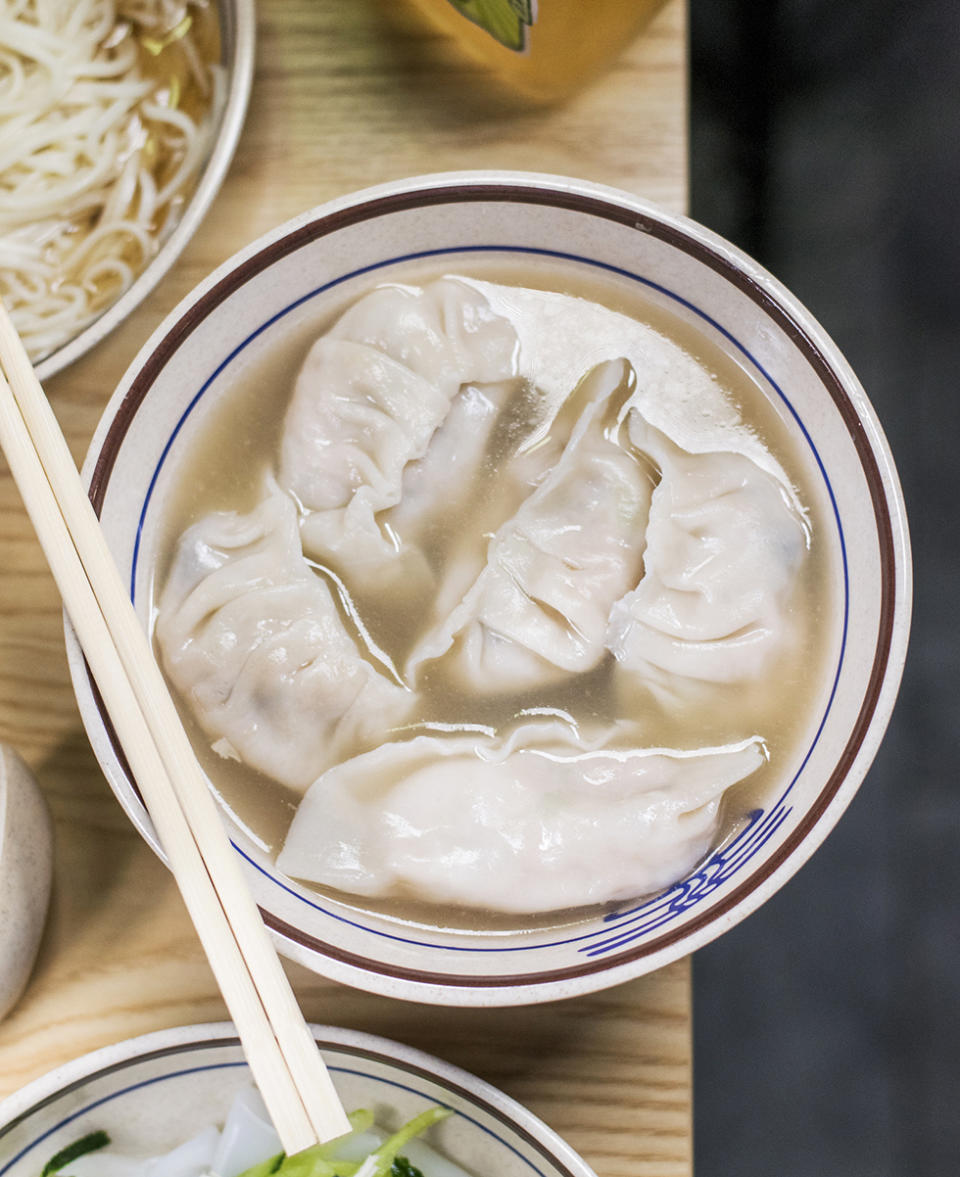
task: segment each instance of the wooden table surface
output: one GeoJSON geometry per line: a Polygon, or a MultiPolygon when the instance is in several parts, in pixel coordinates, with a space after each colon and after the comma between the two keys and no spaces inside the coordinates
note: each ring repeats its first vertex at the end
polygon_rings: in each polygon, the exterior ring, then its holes
{"type": "MultiPolygon", "coordinates": [[[[142,307],[94,352],[49,383],[48,393],[79,462],[111,390],[153,327],[198,280],[251,238],[319,202],[370,184],[422,172],[474,167],[499,167],[571,174],[609,183],[682,211],[686,201],[686,59],[684,0],[672,0],[605,75],[559,108],[536,109],[508,100],[473,71],[453,67],[449,46],[385,0],[260,0],[258,18],[257,71],[250,112],[234,165],[211,212],[179,263],[142,307]]],[[[40,958],[26,995],[0,1028],[0,1096],[74,1056],[129,1036],[178,1024],[223,1019],[225,1010],[171,878],[129,825],[98,769],[79,720],[66,666],[59,599],[5,466],[0,467],[0,737],[20,750],[37,774],[55,816],[57,845],[54,895],[40,958]]],[[[522,1010],[460,1011],[407,1004],[348,990],[291,966],[292,981],[309,1019],[370,1030],[431,1051],[488,1079],[519,1099],[566,1137],[602,1177],[680,1177],[691,1172],[691,1059],[689,967],[680,962],[646,978],[594,996],[522,1010]]]]}

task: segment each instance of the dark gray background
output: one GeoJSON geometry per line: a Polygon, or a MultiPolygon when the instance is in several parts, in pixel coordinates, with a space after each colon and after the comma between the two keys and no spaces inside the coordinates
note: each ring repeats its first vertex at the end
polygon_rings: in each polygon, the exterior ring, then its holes
{"type": "Polygon", "coordinates": [[[846,353],[880,416],[900,471],[911,525],[916,583],[911,647],[900,699],[883,746],[854,803],[812,861],[761,910],[694,958],[696,1177],[955,1177],[960,1171],[960,933],[958,915],[960,804],[955,765],[960,698],[958,512],[960,313],[960,3],[956,0],[692,0],[692,215],[753,253],[806,303],[846,353]]]}

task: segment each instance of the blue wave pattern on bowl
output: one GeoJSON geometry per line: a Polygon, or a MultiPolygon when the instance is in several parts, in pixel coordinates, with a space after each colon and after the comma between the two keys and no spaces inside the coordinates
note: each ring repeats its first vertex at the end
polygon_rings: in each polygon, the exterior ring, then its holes
{"type": "Polygon", "coordinates": [[[846,543],[834,492],[820,455],[795,407],[772,376],[734,335],[692,302],[668,288],[632,271],[568,252],[518,246],[490,244],[446,247],[397,256],[347,273],[308,292],[263,322],[218,364],[196,392],[167,439],[149,483],[137,525],[130,579],[130,596],[134,601],[137,567],[145,520],[158,477],[183,426],[212,384],[251,343],[282,318],[314,298],[346,282],[395,265],[436,257],[477,253],[525,254],[572,262],[626,278],[665,297],[689,311],[723,337],[759,373],[782,402],[799,429],[820,471],[837,528],[843,578],[843,615],[839,658],[825,709],[799,769],[769,810],[752,810],[745,827],[729,842],[717,849],[703,865],[664,892],[626,910],[616,910],[599,919],[597,929],[574,937],[526,945],[472,947],[417,939],[385,931],[332,911],[272,874],[234,842],[234,849],[254,868],[276,886],[327,917],[379,937],[415,947],[465,953],[515,953],[578,945],[576,952],[591,958],[613,953],[674,922],[707,899],[745,868],[793,812],[786,802],[817,745],[833,703],[844,660],[849,620],[849,580],[846,543]]]}
{"type": "MultiPolygon", "coordinates": [[[[245,1061],[211,1064],[181,1070],[135,1083],[101,1098],[71,1113],[30,1142],[0,1168],[0,1177],[10,1173],[14,1166],[56,1133],[68,1125],[104,1105],[135,1091],[189,1075],[248,1067],[245,1061]]],[[[352,1076],[398,1089],[422,1098],[430,1106],[449,1107],[454,1115],[462,1118],[495,1140],[498,1144],[518,1157],[536,1177],[545,1177],[544,1171],[536,1165],[505,1139],[473,1117],[435,1097],[406,1084],[377,1075],[347,1067],[332,1065],[327,1068],[332,1072],[352,1076]]]]}
{"type": "Polygon", "coordinates": [[[599,957],[627,946],[643,936],[658,929],[697,905],[732,877],[765,845],[793,810],[782,802],[767,812],[759,808],[751,812],[746,825],[726,846],[714,853],[705,865],[661,894],[631,909],[612,912],[603,917],[605,923],[621,922],[589,937],[593,943],[578,948],[579,952],[589,957],[599,957]],[[606,939],[595,939],[602,934],[606,939]]]}

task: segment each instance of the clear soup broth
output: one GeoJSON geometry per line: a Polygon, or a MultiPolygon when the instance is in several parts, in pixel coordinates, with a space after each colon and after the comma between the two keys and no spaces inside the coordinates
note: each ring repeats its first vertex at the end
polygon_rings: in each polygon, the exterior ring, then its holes
{"type": "MultiPolygon", "coordinates": [[[[829,595],[831,548],[825,541],[825,505],[809,456],[800,452],[786,412],[741,360],[659,299],[621,281],[565,265],[522,265],[491,259],[483,263],[405,267],[386,282],[419,285],[452,274],[533,290],[556,291],[605,306],[646,324],[697,364],[783,470],[805,511],[809,543],[789,599],[790,638],[760,681],[713,684],[696,706],[675,707],[642,686],[625,686],[609,650],[591,670],[519,690],[478,694],[466,688],[444,658],[425,666],[417,681],[417,704],[391,739],[438,731],[505,731],[522,718],[557,716],[586,728],[629,720],[631,733],[615,737],[653,747],[685,749],[713,747],[759,735],[766,749],[766,763],[724,794],[718,831],[710,852],[736,833],[752,809],[768,804],[786,772],[798,763],[816,715],[822,710],[827,666],[837,637],[829,595]]],[[[353,287],[348,295],[318,299],[281,324],[276,342],[269,342],[237,371],[231,386],[185,446],[177,470],[176,489],[164,501],[150,612],[155,617],[180,535],[211,512],[253,510],[267,475],[276,470],[285,414],[298,373],[311,346],[361,294],[353,287]]],[[[516,510],[516,500],[498,492],[520,435],[528,435],[544,406],[530,380],[516,378],[486,444],[470,490],[451,512],[439,514],[424,527],[420,545],[429,567],[442,572],[465,535],[483,545],[516,510]]],[[[408,657],[435,621],[435,587],[385,585],[378,577],[358,577],[334,561],[311,561],[313,572],[329,584],[344,626],[363,650],[377,649],[400,677],[408,657]]],[[[188,731],[218,799],[237,824],[259,845],[275,855],[283,844],[300,799],[299,794],[238,760],[220,756],[180,695],[176,696],[188,731]]],[[[318,886],[314,889],[346,903],[420,925],[488,931],[561,925],[583,915],[583,909],[520,915],[431,902],[412,895],[365,899],[318,886]]],[[[608,410],[615,416],[645,374],[627,370],[608,410]]],[[[342,750],[341,760],[370,746],[362,742],[342,750]]],[[[638,535],[637,568],[643,572],[643,537],[638,535]]],[[[660,478],[655,464],[648,464],[651,490],[660,478]]]]}

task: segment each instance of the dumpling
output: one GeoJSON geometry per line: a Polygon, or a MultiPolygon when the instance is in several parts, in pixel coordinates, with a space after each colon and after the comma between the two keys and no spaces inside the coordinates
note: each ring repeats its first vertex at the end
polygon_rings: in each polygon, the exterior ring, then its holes
{"type": "Polygon", "coordinates": [[[423,457],[408,464],[403,472],[401,495],[397,505],[385,511],[377,522],[392,536],[398,550],[412,542],[421,543],[427,532],[451,526],[468,499],[478,494],[490,470],[485,461],[506,406],[517,391],[514,380],[480,386],[467,383],[458,392],[443,423],[434,434],[423,457]]]}
{"type": "MultiPolygon", "coordinates": [[[[586,406],[558,463],[490,541],[485,566],[451,613],[416,647],[405,672],[412,681],[422,663],[443,656],[458,639],[452,658],[463,681],[480,692],[520,691],[594,668],[602,658],[610,606],[637,580],[642,566],[642,540],[652,487],[650,469],[616,438],[619,403],[630,393],[630,371],[624,363],[615,361],[600,366],[585,379],[591,389],[582,397],[586,406]]],[[[463,578],[455,567],[450,576],[463,578]]]]}
{"type": "Polygon", "coordinates": [[[809,540],[808,523],[794,505],[795,497],[785,485],[745,456],[735,453],[688,454],[632,411],[627,426],[632,443],[657,463],[662,475],[653,495],[647,528],[643,575],[636,587],[617,602],[611,613],[607,641],[621,668],[658,685],[671,676],[711,683],[732,683],[757,678],[790,638],[789,603],[809,540]]]}
{"type": "Polygon", "coordinates": [[[327,585],[302,559],[295,505],[275,487],[251,513],[217,512],[199,521],[182,535],[159,604],[155,633],[166,672],[221,755],[238,758],[289,787],[302,791],[336,759],[379,737],[404,718],[413,704],[413,694],[378,669],[347,632],[327,585]]]}
{"type": "Polygon", "coordinates": [[[424,457],[433,434],[444,421],[459,390],[466,384],[482,385],[507,380],[516,374],[517,336],[507,321],[491,312],[483,294],[454,279],[439,279],[422,288],[393,286],[378,288],[357,302],[311,348],[297,378],[283,427],[278,482],[295,497],[304,511],[301,529],[305,553],[362,571],[391,560],[398,548],[395,537],[381,527],[376,515],[400,502],[405,466],[424,457]]]}
{"type": "Polygon", "coordinates": [[[586,298],[556,292],[489,283],[471,278],[461,279],[485,297],[493,313],[510,321],[517,335],[519,350],[518,374],[540,390],[545,400],[556,407],[563,403],[576,377],[607,361],[624,359],[639,376],[631,405],[652,425],[689,453],[733,452],[742,454],[786,484],[786,474],[755,431],[745,423],[737,407],[710,369],[674,340],[651,325],[586,298]]]}
{"type": "Polygon", "coordinates": [[[720,801],[724,791],[764,763],[764,747],[757,737],[724,747],[692,751],[605,747],[610,731],[585,741],[564,724],[543,723],[521,728],[500,744],[469,737],[419,736],[405,743],[388,744],[330,769],[307,791],[292,824],[277,865],[286,875],[364,896],[412,896],[429,901],[514,913],[541,912],[629,898],[661,889],[681,878],[707,852],[717,829],[720,801]]]}

